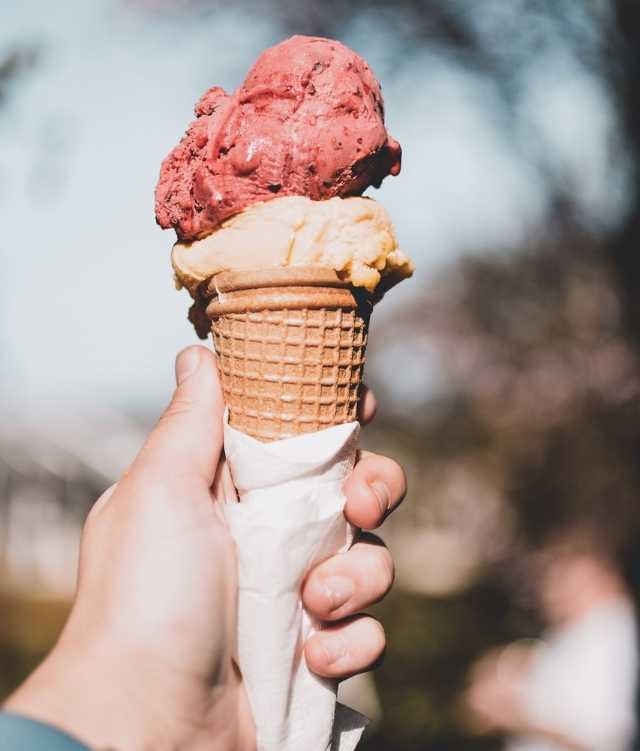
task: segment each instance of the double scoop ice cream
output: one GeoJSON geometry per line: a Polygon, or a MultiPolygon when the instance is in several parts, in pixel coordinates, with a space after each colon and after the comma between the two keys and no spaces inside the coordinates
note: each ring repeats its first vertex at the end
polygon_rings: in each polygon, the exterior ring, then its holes
{"type": "Polygon", "coordinates": [[[162,228],[173,228],[177,236],[171,260],[178,287],[186,287],[194,300],[189,316],[201,338],[213,333],[231,425],[267,441],[354,420],[372,302],[397,282],[413,274],[413,263],[399,248],[390,217],[379,203],[361,194],[401,170],[401,147],[385,128],[382,89],[365,60],[343,44],[326,38],[295,36],[263,52],[240,87],[230,95],[217,86],[207,90],[195,106],[196,117],[182,139],[163,162],[155,194],[156,219],[162,228]],[[286,362],[272,368],[276,345],[264,338],[268,321],[272,337],[311,337],[316,344],[279,349],[286,362]],[[325,364],[324,386],[311,389],[311,357],[325,364]]]}
{"type": "Polygon", "coordinates": [[[400,173],[401,147],[385,129],[383,100],[380,86],[364,59],[342,44],[330,39],[296,36],[262,53],[239,89],[230,95],[217,86],[206,91],[195,107],[196,117],[178,146],[164,159],[156,192],[156,218],[161,227],[175,229],[178,239],[171,259],[177,280],[194,294],[198,283],[221,271],[259,266],[325,265],[335,269],[344,280],[372,291],[386,273],[399,278],[410,275],[414,266],[398,248],[390,218],[378,203],[358,198],[369,186],[378,187],[386,176],[400,173]]]}

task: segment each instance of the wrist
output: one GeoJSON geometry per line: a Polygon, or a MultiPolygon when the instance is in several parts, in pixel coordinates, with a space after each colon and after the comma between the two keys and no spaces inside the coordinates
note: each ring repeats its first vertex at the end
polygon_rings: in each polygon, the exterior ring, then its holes
{"type": "Polygon", "coordinates": [[[174,728],[167,726],[167,717],[150,706],[149,696],[161,688],[150,681],[145,692],[137,672],[135,659],[130,659],[114,650],[101,649],[97,644],[90,650],[58,644],[47,658],[29,678],[4,704],[7,710],[51,725],[67,733],[94,749],[112,749],[116,751],[140,751],[153,748],[162,751],[176,748],[174,728]]]}

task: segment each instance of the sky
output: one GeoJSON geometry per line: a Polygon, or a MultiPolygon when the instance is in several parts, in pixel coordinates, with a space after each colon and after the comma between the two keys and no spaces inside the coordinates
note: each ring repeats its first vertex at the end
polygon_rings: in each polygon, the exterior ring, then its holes
{"type": "MultiPolygon", "coordinates": [[[[153,192],[161,160],[176,143],[193,116],[193,104],[210,84],[235,89],[260,50],[284,38],[284,31],[267,15],[243,12],[239,3],[203,16],[185,9],[158,14],[125,0],[69,0],[55,4],[42,0],[24,0],[0,7],[0,56],[17,47],[34,45],[39,53],[36,64],[16,81],[0,114],[0,209],[4,230],[0,244],[0,410],[42,409],[44,404],[90,414],[96,405],[128,411],[155,411],[172,390],[174,354],[196,338],[186,319],[188,298],[174,291],[168,258],[173,238],[154,224],[153,192]]],[[[389,295],[378,315],[391,315],[397,303],[421,292],[441,266],[466,253],[509,249],[543,228],[550,203],[549,176],[570,188],[585,221],[595,228],[609,229],[625,216],[628,181],[614,106],[605,83],[587,69],[553,28],[546,30],[544,53],[519,66],[515,96],[508,111],[495,82],[432,43],[408,55],[398,15],[362,14],[346,27],[341,39],[366,57],[383,84],[389,131],[404,145],[403,171],[371,194],[384,203],[393,218],[401,246],[417,261],[417,277],[389,295]]],[[[489,40],[521,2],[490,0],[483,16],[468,17],[489,40]]],[[[408,373],[413,394],[427,380],[423,370],[408,373]]]]}

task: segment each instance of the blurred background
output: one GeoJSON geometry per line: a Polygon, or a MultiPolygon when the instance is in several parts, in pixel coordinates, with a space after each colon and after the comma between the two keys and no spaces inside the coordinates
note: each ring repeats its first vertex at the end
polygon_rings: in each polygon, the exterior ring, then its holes
{"type": "Polygon", "coordinates": [[[366,57],[383,85],[389,130],[404,146],[403,174],[371,194],[390,210],[402,247],[417,261],[418,274],[388,295],[375,313],[366,375],[382,405],[364,444],[401,460],[409,474],[410,496],[382,533],[397,559],[397,588],[377,610],[388,629],[387,661],[374,677],[346,683],[344,695],[374,719],[363,750],[629,749],[635,732],[637,654],[635,616],[640,476],[640,8],[634,0],[287,0],[89,0],[24,0],[0,7],[0,358],[0,700],[38,663],[61,629],[73,591],[80,528],[92,501],[125,469],[172,392],[174,354],[196,338],[186,318],[188,298],[174,291],[168,259],[172,238],[153,222],[153,192],[161,160],[182,135],[199,95],[213,83],[234,90],[259,52],[295,32],[336,37],[366,57]]]}

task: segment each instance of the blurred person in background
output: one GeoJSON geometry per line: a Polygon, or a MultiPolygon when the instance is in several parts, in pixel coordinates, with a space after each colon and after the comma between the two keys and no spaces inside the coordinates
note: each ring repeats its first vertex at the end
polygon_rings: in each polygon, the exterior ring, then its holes
{"type": "Polygon", "coordinates": [[[533,567],[535,593],[542,615],[548,626],[542,640],[523,640],[488,653],[474,665],[466,700],[479,732],[504,731],[509,737],[505,748],[509,751],[622,751],[630,748],[636,727],[634,712],[638,664],[637,633],[632,595],[624,575],[624,566],[599,543],[595,535],[578,533],[564,536],[548,545],[536,558],[533,567]]]}

